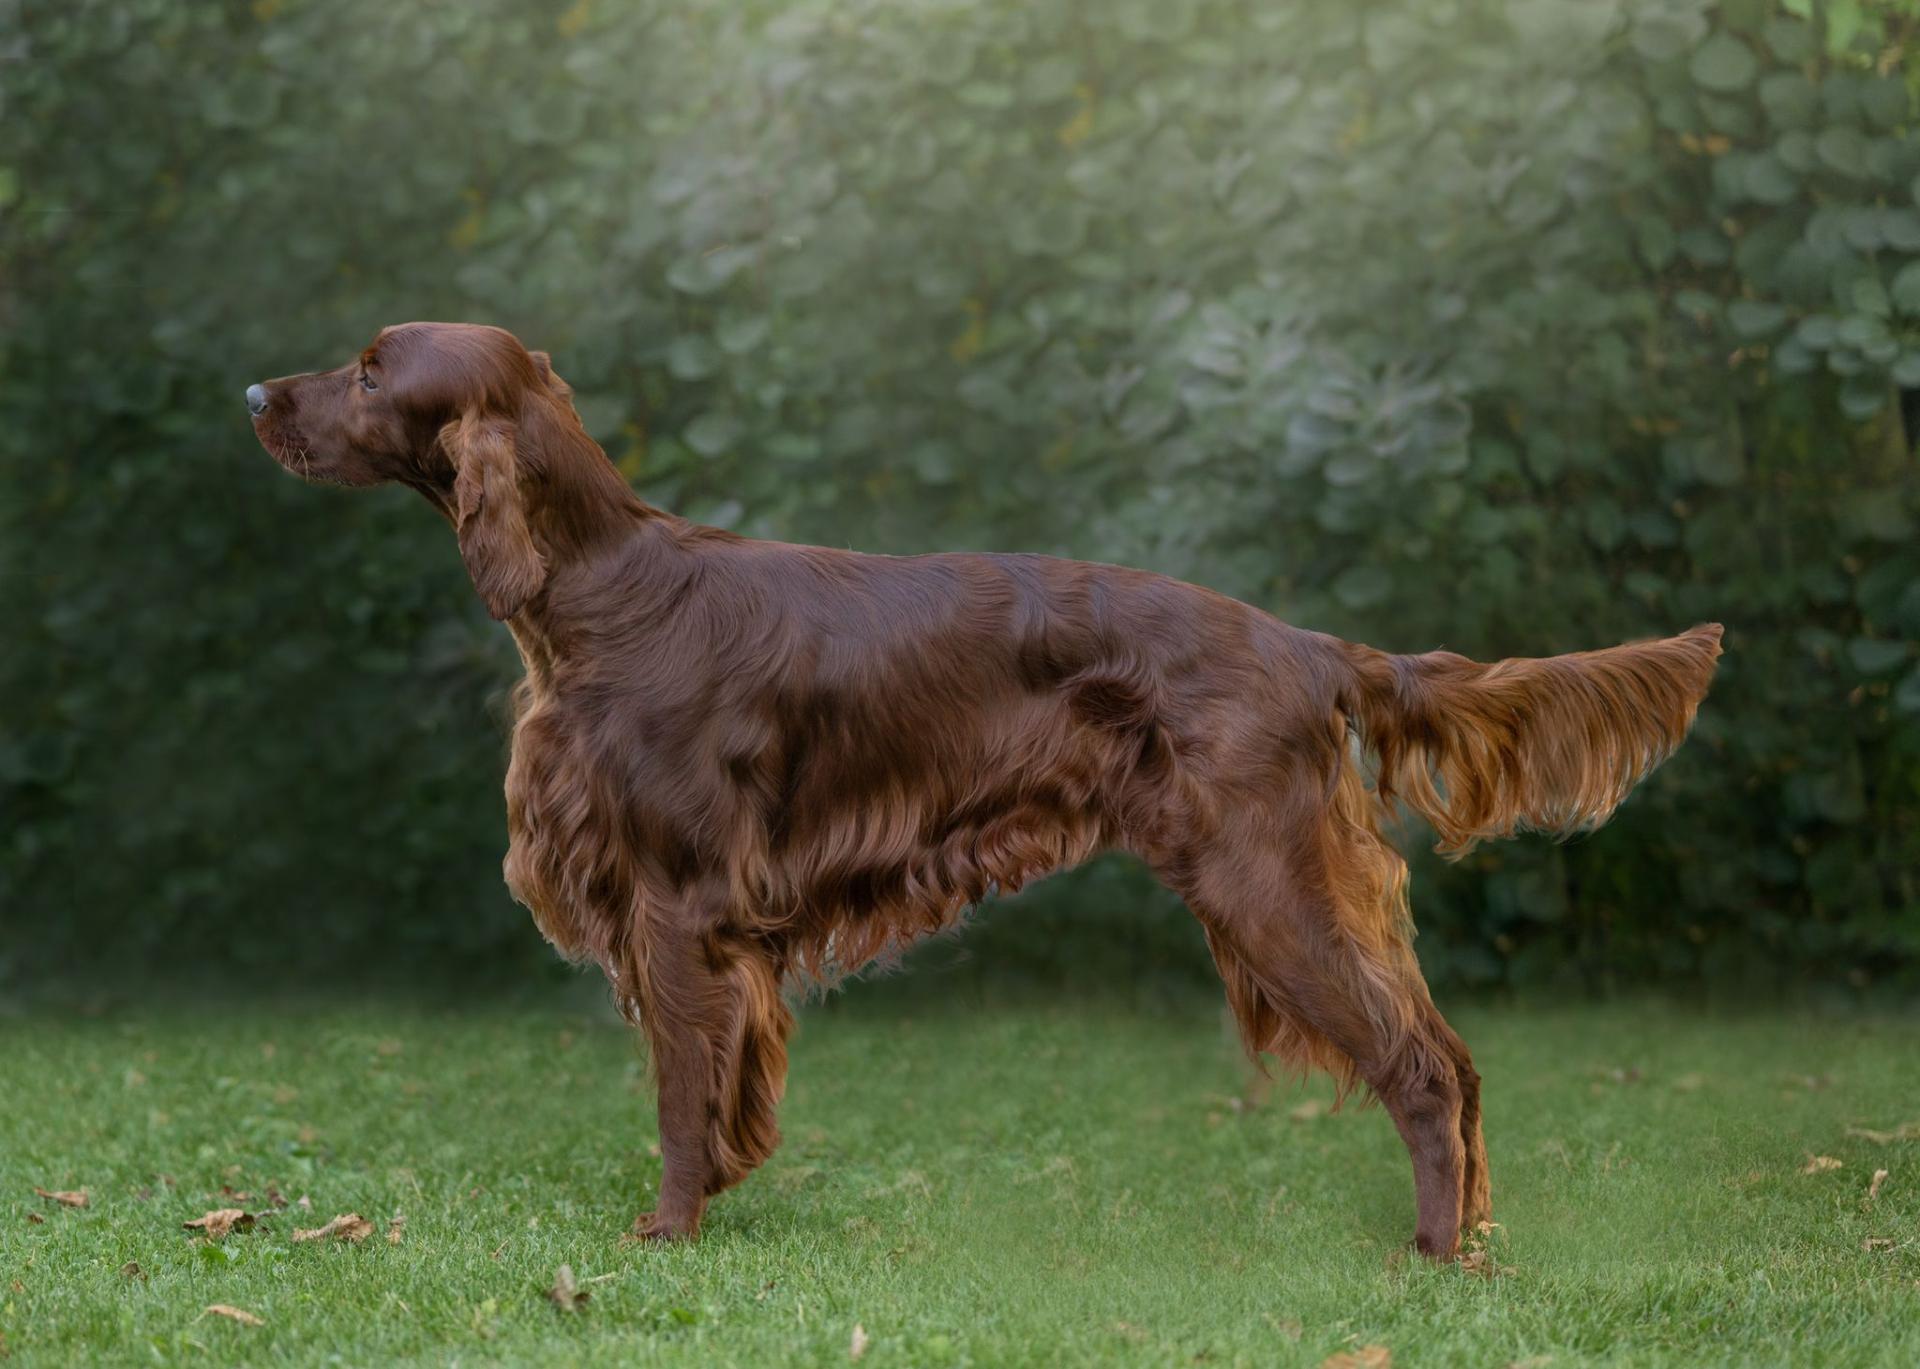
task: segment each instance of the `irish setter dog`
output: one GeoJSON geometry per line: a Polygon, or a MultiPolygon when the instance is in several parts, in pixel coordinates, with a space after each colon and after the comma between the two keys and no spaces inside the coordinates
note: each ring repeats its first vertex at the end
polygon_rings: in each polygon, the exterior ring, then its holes
{"type": "Polygon", "coordinates": [[[1150,572],[1029,555],[882,556],[753,540],[671,516],[639,499],[584,430],[548,357],[492,326],[415,323],[388,328],[346,366],[248,388],[257,438],[284,467],[312,481],[413,486],[445,516],[487,611],[510,627],[524,661],[507,775],[507,884],[562,954],[601,966],[624,1013],[647,1031],[657,1083],[663,1173],[656,1209],[634,1223],[650,1239],[695,1236],[708,1199],[744,1178],[774,1150],[793,1018],[781,992],[789,977],[829,981],[954,920],[994,888],[1010,890],[1110,847],[1133,852],[1186,901],[1203,926],[1247,1049],[1363,1085],[1385,1106],[1412,1156],[1419,1250],[1444,1259],[1490,1210],[1479,1084],[1468,1050],[1433,1005],[1411,948],[1404,864],[1382,834],[1397,801],[1425,817],[1449,852],[1525,828],[1565,833],[1595,826],[1684,738],[1716,666],[1721,628],[1568,656],[1479,664],[1454,654],[1394,655],[1290,626],[1239,601],[1150,572]]]}

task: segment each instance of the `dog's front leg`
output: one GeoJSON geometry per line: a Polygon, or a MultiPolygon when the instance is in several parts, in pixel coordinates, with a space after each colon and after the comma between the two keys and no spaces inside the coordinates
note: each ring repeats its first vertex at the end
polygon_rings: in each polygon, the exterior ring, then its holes
{"type": "Polygon", "coordinates": [[[696,1237],[707,1199],[707,1177],[712,1167],[709,1152],[712,1071],[704,1037],[695,1023],[654,1020],[650,1014],[648,1025],[658,1092],[658,1124],[663,1168],[656,1208],[635,1218],[633,1233],[655,1241],[696,1237]]]}
{"type": "Polygon", "coordinates": [[[774,1116],[785,1082],[786,1040],[793,1020],[779,994],[780,962],[777,951],[756,939],[718,930],[695,933],[670,932],[650,937],[645,962],[642,1015],[649,1034],[658,1084],[658,1110],[663,1171],[657,1208],[635,1220],[634,1233],[649,1239],[666,1240],[696,1236],[708,1197],[741,1180],[770,1154],[780,1140],[774,1116]]]}

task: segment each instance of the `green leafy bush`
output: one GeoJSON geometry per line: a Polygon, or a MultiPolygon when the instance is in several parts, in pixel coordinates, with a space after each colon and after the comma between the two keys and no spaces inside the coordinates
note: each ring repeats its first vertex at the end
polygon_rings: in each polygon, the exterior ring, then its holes
{"type": "MultiPolygon", "coordinates": [[[[252,444],[238,392],[254,378],[335,363],[383,323],[417,316],[496,320],[553,352],[595,434],[647,498],[757,534],[892,550],[1008,546],[1148,565],[1263,603],[1290,620],[1397,649],[1543,655],[1723,619],[1730,652],[1695,739],[1600,835],[1565,846],[1523,841],[1417,873],[1422,956],[1437,977],[1472,983],[1897,975],[1915,964],[1920,752],[1920,557],[1907,407],[1920,391],[1920,141],[1914,138],[1913,7],[1638,0],[1405,0],[1347,8],[1205,0],[623,4],[148,3],[33,9],[0,84],[0,308],[0,575],[14,625],[0,667],[0,890],[16,969],[98,957],[468,968],[535,944],[499,886],[502,687],[516,669],[509,640],[474,605],[442,530],[404,493],[335,496],[281,478],[252,444]]],[[[1106,871],[1058,884],[983,929],[997,956],[1044,970],[1076,946],[1198,964],[1138,876],[1106,871]]]]}

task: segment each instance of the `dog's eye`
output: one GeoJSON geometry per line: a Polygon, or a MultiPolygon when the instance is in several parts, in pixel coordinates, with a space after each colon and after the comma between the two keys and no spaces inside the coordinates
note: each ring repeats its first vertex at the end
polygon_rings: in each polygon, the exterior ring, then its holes
{"type": "Polygon", "coordinates": [[[368,392],[375,392],[379,387],[370,374],[363,373],[360,379],[360,384],[363,389],[368,392]]]}

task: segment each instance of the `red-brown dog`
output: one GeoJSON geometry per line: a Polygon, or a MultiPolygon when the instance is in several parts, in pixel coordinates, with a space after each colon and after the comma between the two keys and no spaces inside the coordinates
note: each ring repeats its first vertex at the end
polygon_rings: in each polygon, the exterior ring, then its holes
{"type": "Polygon", "coordinates": [[[248,388],[258,438],[285,467],[314,481],[412,485],[448,518],[478,594],[513,633],[525,662],[507,781],[507,883],[563,954],[596,961],[653,1046],[664,1171],[657,1210],[635,1223],[650,1238],[695,1235],[708,1198],[743,1178],[773,1151],[792,1018],[780,990],[790,972],[831,977],[951,921],[994,886],[1009,889],[1114,846],[1137,853],[1201,920],[1247,1046],[1367,1084],[1390,1112],[1414,1160],[1420,1250],[1445,1257],[1490,1209],[1477,1077],[1466,1048],[1433,1006],[1410,947],[1404,864],[1380,834],[1396,798],[1426,817],[1449,851],[1526,827],[1561,832],[1597,825],[1683,739],[1715,668],[1721,628],[1577,655],[1483,665],[1446,652],[1400,657],[1297,628],[1219,594],[1142,571],[1023,555],[879,556],[750,540],[664,514],[639,500],[583,429],[547,359],[494,327],[414,323],[388,329],[347,366],[248,388]],[[1378,759],[1368,788],[1356,740],[1378,759]]]}

